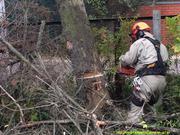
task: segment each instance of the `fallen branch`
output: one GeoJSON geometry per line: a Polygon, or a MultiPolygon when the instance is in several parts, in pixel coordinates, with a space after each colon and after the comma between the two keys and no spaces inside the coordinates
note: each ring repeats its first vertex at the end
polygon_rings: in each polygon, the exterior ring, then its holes
{"type": "Polygon", "coordinates": [[[82,135],[83,133],[83,132],[80,127],[78,123],[68,114],[64,109],[63,111],[68,118],[69,118],[79,131],[82,135]]]}
{"type": "Polygon", "coordinates": [[[180,133],[180,129],[178,128],[164,127],[156,127],[149,125],[145,128],[144,129],[143,124],[135,124],[131,125],[133,124],[126,121],[104,121],[102,122],[104,127],[104,125],[108,126],[106,125],[112,125],[125,126],[129,126],[137,128],[149,130],[154,131],[167,131],[173,133],[180,133]]]}
{"type": "Polygon", "coordinates": [[[158,117],[154,117],[154,118],[162,120],[167,120],[175,118],[180,116],[180,112],[176,112],[178,113],[174,113],[169,115],[163,115],[158,117]]]}
{"type": "Polygon", "coordinates": [[[48,84],[48,83],[38,76],[35,77],[40,80],[40,81],[44,83],[54,90],[56,90],[60,92],[61,92],[61,97],[63,98],[67,98],[70,102],[71,100],[71,103],[80,109],[82,109],[80,110],[86,113],[89,114],[89,112],[81,106],[73,99],[64,91],[59,87],[56,83],[52,82],[52,85],[48,84]]]}
{"type": "Polygon", "coordinates": [[[0,85],[0,87],[5,93],[15,104],[19,109],[20,113],[20,122],[24,124],[25,124],[25,121],[23,112],[21,107],[13,97],[0,85]]]}
{"type": "Polygon", "coordinates": [[[106,93],[103,97],[102,99],[101,97],[101,99],[97,104],[93,110],[92,109],[91,114],[93,114],[103,101],[106,97],[107,95],[106,93]]]}
{"type": "MultiPolygon", "coordinates": [[[[176,128],[164,127],[156,127],[149,125],[147,126],[149,127],[144,128],[142,124],[134,124],[132,125],[131,123],[124,121],[97,121],[95,117],[93,117],[92,119],[91,117],[91,121],[93,118],[93,125],[95,126],[96,133],[98,133],[98,135],[102,135],[103,134],[103,130],[101,130],[101,128],[96,125],[94,125],[94,124],[98,122],[99,123],[103,123],[102,127],[103,126],[108,126],[112,125],[121,126],[130,126],[136,128],[147,130],[154,131],[164,132],[166,131],[172,133],[176,133],[176,134],[180,133],[180,129],[176,128]]],[[[73,121],[69,119],[64,119],[66,120],[58,120],[54,121],[54,120],[41,121],[26,123],[28,124],[18,126],[14,129],[11,130],[13,130],[17,129],[30,128],[37,126],[43,125],[46,124],[50,125],[57,124],[66,124],[73,123],[73,121]]],[[[83,121],[84,120],[80,121],[83,122],[83,121]]]]}
{"type": "Polygon", "coordinates": [[[2,38],[0,38],[0,42],[1,42],[5,45],[6,45],[8,49],[12,52],[21,60],[27,64],[32,68],[34,69],[32,70],[34,70],[40,74],[42,73],[33,65],[33,64],[28,61],[30,60],[28,60],[18,51],[8,42],[4,39],[2,38]]]}
{"type": "Polygon", "coordinates": [[[30,122],[24,125],[17,126],[15,129],[12,130],[18,129],[29,128],[31,128],[37,126],[46,124],[50,125],[55,123],[56,124],[67,124],[72,123],[72,121],[68,119],[64,119],[66,120],[50,120],[44,121],[30,122]]]}
{"type": "Polygon", "coordinates": [[[168,120],[176,118],[180,116],[180,112],[176,112],[178,113],[175,113],[168,115],[155,116],[151,116],[151,115],[144,116],[145,121],[149,122],[154,121],[160,121],[158,120],[163,121],[168,120]]]}

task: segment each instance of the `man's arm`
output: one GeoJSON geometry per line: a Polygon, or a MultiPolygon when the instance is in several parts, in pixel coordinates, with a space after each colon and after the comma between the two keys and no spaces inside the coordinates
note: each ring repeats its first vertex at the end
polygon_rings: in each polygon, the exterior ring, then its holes
{"type": "Polygon", "coordinates": [[[138,51],[141,43],[140,42],[137,42],[133,43],[130,47],[129,51],[125,53],[125,55],[120,56],[119,61],[120,61],[120,65],[123,66],[130,66],[136,63],[137,61],[138,55],[138,51]]]}

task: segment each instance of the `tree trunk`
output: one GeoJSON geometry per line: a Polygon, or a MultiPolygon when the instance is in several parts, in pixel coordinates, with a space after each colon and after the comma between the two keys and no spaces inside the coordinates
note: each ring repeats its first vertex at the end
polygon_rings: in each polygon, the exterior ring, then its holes
{"type": "MultiPolygon", "coordinates": [[[[80,96],[80,100],[86,105],[88,109],[93,109],[102,98],[102,97],[106,97],[105,99],[107,99],[108,95],[107,91],[105,89],[105,82],[102,75],[102,67],[101,69],[100,61],[95,48],[94,40],[86,12],[85,7],[83,0],[56,0],[57,4],[58,4],[59,12],[61,19],[63,29],[63,33],[65,36],[67,43],[67,48],[69,48],[70,60],[71,58],[74,73],[75,75],[78,86],[78,89],[81,85],[80,96]]],[[[98,107],[97,111],[102,107],[102,103],[106,101],[104,100],[103,101],[99,107],[98,107]]]]}

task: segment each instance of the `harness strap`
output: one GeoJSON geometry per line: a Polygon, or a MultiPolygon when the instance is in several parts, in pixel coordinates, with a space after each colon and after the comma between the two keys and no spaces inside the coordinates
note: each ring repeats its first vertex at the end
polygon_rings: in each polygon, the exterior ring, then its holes
{"type": "Polygon", "coordinates": [[[162,59],[160,52],[160,42],[157,40],[155,40],[149,37],[143,37],[149,40],[154,46],[157,54],[157,59],[159,59],[155,62],[147,65],[143,68],[137,71],[136,74],[140,76],[151,75],[163,75],[163,77],[166,73],[166,67],[162,59]]]}

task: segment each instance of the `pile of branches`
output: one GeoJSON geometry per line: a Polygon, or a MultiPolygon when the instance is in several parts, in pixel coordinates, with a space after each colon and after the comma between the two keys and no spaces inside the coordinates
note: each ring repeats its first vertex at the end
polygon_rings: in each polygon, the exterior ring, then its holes
{"type": "MultiPolygon", "coordinates": [[[[47,132],[55,134],[59,132],[66,134],[75,134],[72,132],[76,132],[78,134],[87,134],[91,133],[95,134],[102,135],[114,130],[117,126],[122,128],[128,130],[134,127],[143,129],[145,127],[141,124],[135,124],[129,123],[125,121],[109,121],[105,120],[101,121],[97,119],[97,117],[94,113],[96,109],[100,103],[99,102],[94,109],[90,111],[86,110],[86,108],[82,106],[60,86],[57,82],[53,80],[51,75],[48,72],[42,61],[41,57],[37,52],[36,54],[39,60],[40,64],[38,67],[32,63],[27,59],[8,42],[1,38],[0,41],[13,53],[23,62],[33,69],[36,74],[34,78],[38,80],[49,88],[43,91],[47,95],[46,99],[46,103],[50,103],[46,106],[51,106],[53,114],[53,118],[49,120],[32,122],[28,122],[24,116],[24,111],[28,109],[28,108],[25,109],[18,104],[18,103],[8,92],[2,85],[0,87],[2,92],[10,98],[14,103],[17,107],[19,111],[19,121],[16,126],[11,127],[9,122],[8,128],[5,130],[4,134],[14,134],[23,132],[27,134],[29,131],[35,128],[47,125],[52,127],[47,132]],[[72,127],[75,129],[68,129],[72,127]]],[[[179,134],[180,130],[175,128],[159,127],[160,128],[149,126],[145,128],[153,131],[167,131],[179,134]]],[[[42,33],[44,28],[45,22],[42,22],[39,34],[38,41],[41,45],[42,33]]],[[[171,118],[180,114],[178,113],[167,117],[163,117],[163,119],[171,118]]],[[[102,96],[102,101],[104,98],[102,96]]],[[[110,105],[114,106],[111,103],[110,105]]]]}

